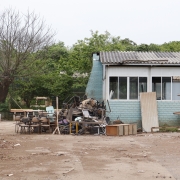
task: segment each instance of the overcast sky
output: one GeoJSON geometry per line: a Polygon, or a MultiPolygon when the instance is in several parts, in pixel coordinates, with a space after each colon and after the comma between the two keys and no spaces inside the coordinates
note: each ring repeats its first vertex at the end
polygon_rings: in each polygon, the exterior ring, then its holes
{"type": "Polygon", "coordinates": [[[11,7],[24,13],[28,10],[33,11],[41,17],[45,19],[46,24],[50,25],[55,30],[57,34],[55,38],[57,42],[62,40],[66,46],[71,46],[79,40],[91,37],[90,30],[97,31],[100,33],[107,31],[113,36],[119,36],[123,39],[128,38],[139,44],[144,43],[148,44],[152,43],[161,44],[165,42],[176,41],[180,41],[180,0],[49,0],[5,0],[1,2],[0,9],[1,12],[7,8],[11,7]]]}

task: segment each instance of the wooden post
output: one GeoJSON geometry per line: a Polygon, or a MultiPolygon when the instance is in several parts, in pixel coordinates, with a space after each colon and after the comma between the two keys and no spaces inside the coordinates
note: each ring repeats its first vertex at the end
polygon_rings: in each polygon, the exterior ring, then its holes
{"type": "Polygon", "coordinates": [[[76,135],[78,132],[78,122],[76,122],[76,135]]]}
{"type": "Polygon", "coordinates": [[[69,128],[69,134],[71,134],[71,128],[72,130],[71,126],[72,128],[72,123],[70,121],[69,128]]]}
{"type": "Polygon", "coordinates": [[[58,97],[56,97],[56,110],[57,108],[56,117],[56,127],[53,133],[54,134],[55,134],[57,130],[57,134],[61,134],[60,133],[58,122],[58,97]]]}

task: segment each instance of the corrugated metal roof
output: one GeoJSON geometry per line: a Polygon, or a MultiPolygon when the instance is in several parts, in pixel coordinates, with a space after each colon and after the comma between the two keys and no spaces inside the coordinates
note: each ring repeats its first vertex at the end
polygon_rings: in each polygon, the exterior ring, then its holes
{"type": "Polygon", "coordinates": [[[112,51],[110,52],[100,52],[100,60],[102,64],[109,64],[113,65],[124,64],[162,64],[174,64],[180,65],[180,52],[140,52],[130,51],[126,52],[116,51],[112,51]]]}

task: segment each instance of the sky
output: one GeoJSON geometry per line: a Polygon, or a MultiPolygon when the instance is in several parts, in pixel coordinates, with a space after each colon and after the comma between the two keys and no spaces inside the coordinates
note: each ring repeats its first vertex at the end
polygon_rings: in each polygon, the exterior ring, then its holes
{"type": "Polygon", "coordinates": [[[56,33],[55,40],[64,42],[66,46],[71,46],[79,40],[91,37],[91,31],[98,31],[100,35],[107,31],[113,36],[120,36],[121,39],[128,38],[138,44],[146,43],[147,44],[153,43],[157,44],[161,44],[172,41],[180,41],[180,4],[180,0],[53,0],[49,1],[45,0],[6,0],[1,2],[0,13],[2,13],[5,9],[12,8],[17,10],[22,13],[27,13],[27,11],[34,12],[42,18],[56,33]]]}

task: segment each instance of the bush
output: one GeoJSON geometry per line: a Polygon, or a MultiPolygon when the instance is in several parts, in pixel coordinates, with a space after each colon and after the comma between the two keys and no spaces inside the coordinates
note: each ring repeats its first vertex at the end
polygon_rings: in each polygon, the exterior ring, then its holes
{"type": "Polygon", "coordinates": [[[9,108],[7,103],[0,103],[0,112],[5,112],[9,111],[9,108]]]}

